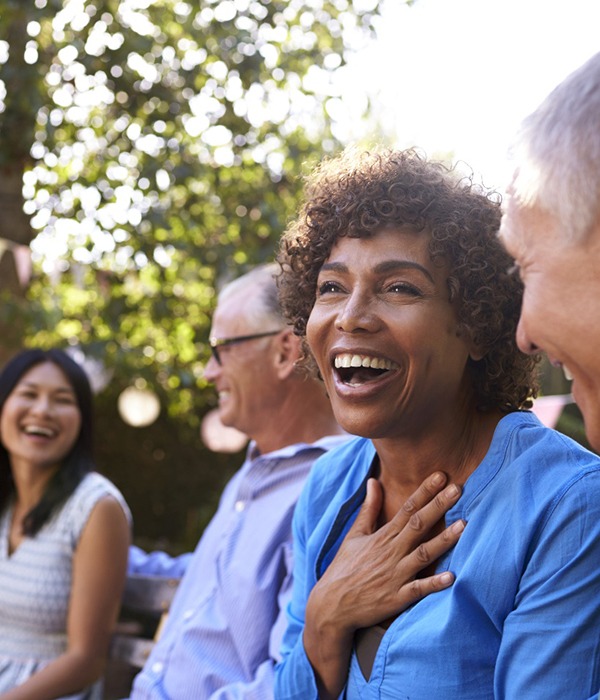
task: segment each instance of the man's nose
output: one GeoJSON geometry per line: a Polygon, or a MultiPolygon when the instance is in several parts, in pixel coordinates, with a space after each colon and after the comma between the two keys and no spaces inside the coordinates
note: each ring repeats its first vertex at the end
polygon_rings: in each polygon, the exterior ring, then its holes
{"type": "Polygon", "coordinates": [[[212,383],[219,373],[221,368],[217,361],[212,353],[203,370],[204,377],[207,381],[212,383]]]}
{"type": "Polygon", "coordinates": [[[516,337],[517,345],[522,352],[530,355],[539,353],[540,349],[532,340],[527,330],[527,321],[522,312],[517,326],[516,337]]]}

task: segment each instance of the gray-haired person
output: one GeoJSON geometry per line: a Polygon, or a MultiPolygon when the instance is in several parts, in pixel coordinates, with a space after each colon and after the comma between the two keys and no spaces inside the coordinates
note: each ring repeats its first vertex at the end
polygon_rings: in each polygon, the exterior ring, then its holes
{"type": "MultiPolygon", "coordinates": [[[[291,595],[292,543],[291,521],[295,503],[313,462],[328,449],[346,440],[347,435],[338,427],[322,384],[297,369],[296,364],[302,353],[301,342],[279,312],[275,274],[279,266],[269,265],[257,268],[226,286],[220,293],[211,328],[212,356],[205,368],[205,375],[218,392],[220,422],[243,432],[251,438],[245,462],[226,486],[217,511],[192,555],[187,555],[187,567],[172,604],[166,625],[147,662],[133,683],[132,700],[222,700],[258,698],[268,700],[273,694],[273,671],[285,625],[285,607],[291,595]]],[[[170,575],[163,553],[146,554],[132,547],[129,563],[129,572],[170,575]]],[[[172,560],[176,574],[180,558],[172,560]]]]}
{"type": "Polygon", "coordinates": [[[573,380],[572,393],[584,417],[587,436],[594,449],[600,449],[600,52],[571,74],[551,92],[538,109],[525,119],[513,145],[514,172],[504,203],[500,238],[515,261],[525,287],[517,338],[520,348],[527,353],[545,351],[552,365],[563,368],[567,377],[573,380]]]}

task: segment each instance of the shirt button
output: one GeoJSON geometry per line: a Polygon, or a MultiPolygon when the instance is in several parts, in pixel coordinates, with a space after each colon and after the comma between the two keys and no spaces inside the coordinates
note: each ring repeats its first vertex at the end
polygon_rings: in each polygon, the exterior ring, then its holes
{"type": "Polygon", "coordinates": [[[245,508],[245,502],[240,500],[236,502],[234,507],[237,512],[242,512],[245,508]]]}
{"type": "Polygon", "coordinates": [[[163,670],[164,664],[160,662],[155,662],[152,666],[151,668],[152,672],[156,674],[160,674],[163,670]]]}
{"type": "Polygon", "coordinates": [[[189,619],[193,616],[194,612],[194,610],[192,609],[186,610],[183,616],[184,620],[188,620],[189,619]]]}

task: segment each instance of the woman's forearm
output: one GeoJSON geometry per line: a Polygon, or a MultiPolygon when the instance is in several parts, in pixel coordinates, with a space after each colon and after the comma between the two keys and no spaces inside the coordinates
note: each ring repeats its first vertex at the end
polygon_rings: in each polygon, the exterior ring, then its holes
{"type": "Polygon", "coordinates": [[[78,692],[91,685],[99,679],[105,667],[105,659],[89,656],[68,651],[29,678],[26,682],[0,695],[0,700],[52,700],[78,692]]]}
{"type": "Polygon", "coordinates": [[[319,700],[336,700],[340,695],[346,683],[352,649],[354,630],[350,627],[343,627],[338,617],[336,621],[336,613],[329,601],[334,602],[326,596],[320,597],[318,585],[312,592],[306,608],[306,621],[303,633],[303,644],[308,659],[313,669],[319,693],[319,700]]]}

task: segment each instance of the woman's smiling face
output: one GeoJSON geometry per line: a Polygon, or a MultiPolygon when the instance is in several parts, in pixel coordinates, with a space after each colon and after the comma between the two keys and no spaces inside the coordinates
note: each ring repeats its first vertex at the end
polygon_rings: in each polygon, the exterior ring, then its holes
{"type": "Polygon", "coordinates": [[[347,432],[372,438],[398,437],[427,430],[438,417],[472,409],[471,383],[465,369],[471,349],[469,339],[461,333],[455,310],[449,299],[446,265],[432,262],[428,250],[429,234],[405,228],[386,228],[369,238],[339,238],[319,273],[315,303],[307,324],[307,340],[324,380],[337,420],[347,432]]]}
{"type": "Polygon", "coordinates": [[[57,467],[73,447],[81,428],[81,415],[74,389],[62,369],[52,362],[46,361],[35,365],[23,374],[6,400],[0,415],[0,439],[13,462],[20,461],[43,467],[57,467]]]}

